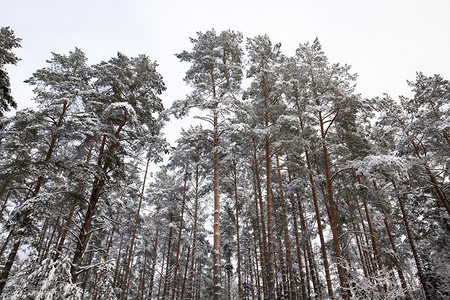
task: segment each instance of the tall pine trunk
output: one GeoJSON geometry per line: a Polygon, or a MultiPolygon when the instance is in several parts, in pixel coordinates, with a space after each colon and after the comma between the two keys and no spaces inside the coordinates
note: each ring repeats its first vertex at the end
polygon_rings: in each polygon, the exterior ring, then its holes
{"type": "Polygon", "coordinates": [[[394,179],[391,179],[398,202],[402,215],[403,222],[407,233],[408,239],[415,262],[416,263],[417,271],[425,296],[426,300],[432,300],[425,277],[422,264],[420,258],[416,249],[415,242],[412,234],[407,216],[402,197],[397,189],[396,183],[395,183],[394,179]]]}
{"type": "MultiPolygon", "coordinates": [[[[125,273],[125,277],[124,279],[125,285],[127,285],[129,273],[130,271],[131,257],[132,252],[133,254],[134,247],[134,243],[136,235],[138,223],[140,217],[140,213],[145,187],[148,171],[149,166],[151,158],[151,151],[149,151],[147,160],[146,165],[143,182],[142,185],[141,192],[139,200],[138,207],[136,214],[134,226],[130,244],[129,257],[130,259],[128,259],[125,273]]],[[[126,300],[128,296],[126,292],[124,299],[126,300]]]]}
{"type": "Polygon", "coordinates": [[[174,270],[172,286],[172,298],[170,299],[174,300],[176,295],[177,277],[178,270],[179,266],[179,259],[181,244],[181,239],[183,227],[183,223],[185,207],[186,197],[187,192],[188,170],[188,166],[186,163],[185,170],[184,183],[183,190],[183,194],[181,206],[180,224],[179,227],[177,243],[177,248],[176,253],[174,270]]]}
{"type": "Polygon", "coordinates": [[[326,137],[326,132],[324,127],[324,123],[321,112],[319,112],[319,117],[321,133],[322,141],[323,161],[324,163],[327,192],[329,212],[330,218],[330,225],[332,233],[332,237],[337,263],[337,267],[341,289],[342,298],[345,300],[349,300],[350,298],[349,291],[347,283],[346,275],[346,271],[342,257],[339,237],[338,226],[338,222],[337,209],[334,200],[332,181],[330,170],[329,161],[329,156],[327,147],[325,139],[326,137]]]}
{"type": "MultiPolygon", "coordinates": [[[[306,160],[309,176],[308,176],[310,184],[314,207],[319,237],[321,247],[322,257],[324,267],[326,283],[327,283],[328,294],[331,299],[334,298],[328,259],[324,237],[322,224],[318,202],[316,187],[313,175],[313,171],[310,157],[308,149],[304,147],[305,158],[306,160]]],[[[300,127],[303,135],[304,130],[303,119],[299,117],[300,127]]],[[[300,106],[297,98],[296,104],[298,112],[300,112],[300,106]]]]}
{"type": "Polygon", "coordinates": [[[297,299],[297,294],[296,290],[292,258],[291,248],[291,244],[289,234],[287,215],[282,178],[281,173],[279,159],[279,154],[277,149],[275,153],[276,157],[277,175],[278,179],[279,193],[282,211],[283,231],[286,250],[286,258],[287,268],[289,279],[289,284],[290,292],[289,299],[293,300],[297,299]]]}
{"type": "Polygon", "coordinates": [[[236,226],[237,248],[237,264],[238,286],[238,293],[239,299],[242,299],[243,294],[242,287],[241,266],[240,240],[239,216],[238,190],[237,175],[237,168],[236,161],[233,160],[233,180],[234,186],[235,208],[236,226]]]}

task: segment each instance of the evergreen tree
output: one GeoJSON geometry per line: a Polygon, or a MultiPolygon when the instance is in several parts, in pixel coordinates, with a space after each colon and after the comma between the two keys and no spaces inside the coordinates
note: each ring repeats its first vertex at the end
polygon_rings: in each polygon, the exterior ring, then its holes
{"type": "Polygon", "coordinates": [[[10,81],[9,77],[5,69],[5,65],[9,64],[16,65],[20,59],[10,50],[21,47],[20,43],[21,39],[16,37],[13,30],[8,27],[1,27],[0,30],[0,117],[2,117],[5,111],[9,111],[11,107],[16,109],[17,105],[11,94],[10,81]]]}
{"type": "Polygon", "coordinates": [[[177,116],[185,114],[193,107],[206,111],[206,116],[201,118],[213,125],[212,134],[210,138],[213,144],[214,177],[213,181],[214,191],[214,299],[220,299],[221,295],[220,242],[220,204],[219,181],[219,157],[220,137],[222,133],[221,118],[225,117],[230,109],[230,103],[239,91],[242,78],[242,51],[240,47],[242,40],[242,34],[238,32],[225,31],[217,35],[213,29],[204,33],[199,32],[197,39],[191,38],[194,47],[191,52],[184,51],[176,56],[181,60],[192,64],[186,75],[185,80],[193,87],[193,91],[186,100],[173,102],[173,110],[177,116]]]}

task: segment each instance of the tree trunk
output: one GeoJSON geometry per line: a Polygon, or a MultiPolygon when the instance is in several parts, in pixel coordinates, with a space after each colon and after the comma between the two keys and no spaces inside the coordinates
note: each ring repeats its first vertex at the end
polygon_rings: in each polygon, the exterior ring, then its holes
{"type": "MultiPolygon", "coordinates": [[[[218,120],[218,113],[215,109],[213,118],[214,126],[214,132],[213,141],[214,151],[213,155],[214,165],[214,178],[213,182],[214,192],[214,225],[213,223],[214,236],[213,241],[214,239],[214,276],[213,280],[214,286],[214,300],[221,300],[221,270],[220,237],[220,202],[219,179],[219,156],[218,149],[219,143],[218,120]]],[[[217,109],[217,102],[216,107],[217,109]]]]}
{"type": "MultiPolygon", "coordinates": [[[[252,300],[255,300],[255,295],[254,288],[255,284],[254,275],[252,264],[253,262],[251,252],[251,241],[249,233],[249,222],[248,207],[248,203],[247,201],[245,202],[246,208],[245,212],[246,214],[245,225],[246,225],[245,229],[247,244],[247,262],[249,270],[250,282],[247,286],[247,291],[249,288],[252,296],[252,300]]],[[[256,264],[256,270],[258,267],[256,262],[256,264]]],[[[255,242],[256,244],[256,239],[255,242]]]]}
{"type": "MultiPolygon", "coordinates": [[[[55,132],[52,136],[50,143],[49,148],[46,155],[45,162],[46,163],[51,159],[55,146],[58,136],[55,132]]],[[[61,113],[57,123],[54,125],[56,125],[56,129],[59,129],[62,125],[67,109],[69,105],[66,100],[63,104],[62,112],[61,113]]],[[[39,192],[42,185],[44,178],[42,174],[38,179],[32,196],[36,196],[39,192]]]]}
{"type": "Polygon", "coordinates": [[[336,256],[337,263],[337,267],[341,289],[342,298],[345,300],[349,300],[350,298],[349,291],[346,278],[346,271],[342,257],[340,243],[339,238],[337,209],[334,200],[331,175],[330,171],[328,151],[325,141],[326,132],[324,128],[324,122],[322,118],[321,112],[319,112],[319,117],[321,132],[322,140],[323,160],[325,169],[325,173],[328,201],[329,210],[330,218],[330,227],[331,227],[333,243],[336,256]]]}
{"type": "Polygon", "coordinates": [[[8,258],[1,275],[0,278],[0,297],[2,294],[7,280],[12,267],[19,248],[21,243],[21,238],[19,237],[14,244],[8,258]]]}
{"type": "MultiPolygon", "coordinates": [[[[184,273],[182,286],[179,299],[184,299],[185,287],[186,287],[187,275],[189,267],[190,258],[191,252],[191,245],[188,245],[186,260],[185,269],[184,273]]],[[[192,238],[192,235],[191,236],[192,238]]],[[[177,298],[178,300],[178,297],[177,298]]]]}
{"type": "Polygon", "coordinates": [[[397,189],[396,183],[395,183],[394,179],[391,179],[397,198],[401,211],[404,224],[407,234],[413,256],[416,264],[418,276],[422,286],[425,296],[426,300],[432,300],[425,277],[421,261],[417,252],[414,240],[409,224],[404,206],[403,200],[397,189]]]}
{"type": "Polygon", "coordinates": [[[236,226],[237,248],[237,264],[238,286],[238,295],[239,299],[242,299],[243,294],[242,289],[241,266],[240,245],[240,240],[239,215],[239,211],[238,207],[239,207],[238,199],[237,178],[237,170],[236,161],[233,160],[233,174],[234,188],[235,206],[236,226]]]}
{"type": "Polygon", "coordinates": [[[159,229],[160,226],[158,221],[156,229],[154,245],[153,246],[153,250],[152,265],[149,277],[149,286],[148,299],[152,299],[153,285],[154,287],[153,281],[154,283],[154,276],[156,272],[157,254],[158,254],[157,249],[158,245],[159,229]]]}
{"type": "Polygon", "coordinates": [[[294,300],[297,298],[297,294],[295,286],[295,281],[293,268],[291,248],[288,225],[286,208],[286,204],[285,202],[283,185],[280,167],[278,149],[275,153],[276,155],[276,161],[278,182],[281,206],[282,210],[282,215],[284,238],[286,250],[286,258],[287,268],[289,279],[290,292],[289,299],[294,300]]]}
{"type": "Polygon", "coordinates": [[[120,241],[118,253],[116,261],[116,266],[114,276],[113,284],[113,288],[116,288],[118,282],[119,270],[120,260],[122,252],[123,238],[122,234],[121,236],[121,240],[120,241]]]}
{"type": "Polygon", "coordinates": [[[197,160],[196,164],[195,175],[195,193],[194,216],[193,233],[192,248],[192,253],[190,271],[188,289],[189,287],[188,296],[189,300],[194,298],[193,293],[194,287],[193,282],[194,284],[194,271],[196,250],[197,230],[198,215],[199,181],[199,164],[197,160]]]}
{"type": "Polygon", "coordinates": [[[180,222],[178,235],[177,246],[174,270],[172,286],[172,298],[170,299],[174,300],[176,295],[177,277],[179,263],[179,259],[181,240],[183,226],[183,222],[185,206],[187,190],[188,172],[188,164],[186,164],[185,169],[184,183],[183,190],[183,196],[181,206],[182,204],[181,209],[180,222]]]}
{"type": "Polygon", "coordinates": [[[297,261],[299,266],[300,278],[300,283],[301,289],[302,299],[307,299],[306,288],[305,278],[305,274],[303,265],[302,260],[302,253],[300,245],[300,236],[298,228],[299,228],[297,220],[297,214],[293,197],[293,195],[289,196],[291,204],[294,226],[295,240],[297,256],[297,261]]]}
{"type": "MultiPolygon", "coordinates": [[[[308,149],[304,146],[304,150],[309,176],[309,180],[311,188],[311,192],[313,200],[318,231],[321,247],[322,256],[325,274],[325,278],[327,283],[328,293],[329,297],[332,299],[334,298],[328,260],[327,255],[325,242],[323,233],[322,224],[318,202],[316,189],[315,182],[313,176],[311,162],[308,149]]],[[[299,116],[299,121],[302,132],[304,131],[303,121],[299,116]]],[[[300,107],[297,101],[297,108],[300,113],[300,107]]]]}
{"type": "MultiPolygon", "coordinates": [[[[396,266],[397,272],[400,279],[401,284],[403,291],[405,295],[405,300],[411,300],[412,298],[409,292],[405,278],[402,270],[400,266],[396,266]]],[[[382,208],[382,212],[384,217],[384,222],[386,230],[388,234],[389,239],[392,249],[395,254],[397,254],[397,250],[391,233],[390,228],[385,211],[382,208]]]]}
{"type": "Polygon", "coordinates": [[[12,235],[12,231],[10,231],[7,237],[4,242],[2,247],[0,251],[0,260],[3,256],[3,254],[6,249],[12,235]]]}
{"type": "MultiPolygon", "coordinates": [[[[145,187],[148,171],[149,166],[151,158],[151,149],[148,154],[148,158],[147,159],[145,172],[141,190],[140,198],[139,199],[138,208],[136,214],[135,222],[132,235],[130,244],[129,257],[130,258],[127,262],[126,270],[124,279],[125,285],[127,285],[130,268],[130,264],[132,262],[130,261],[133,251],[134,247],[134,243],[136,235],[138,223],[139,220],[142,203],[145,187]]],[[[124,299],[126,300],[128,296],[127,292],[124,299]]]]}
{"type": "Polygon", "coordinates": [[[41,261],[45,260],[47,258],[48,254],[50,251],[51,245],[56,231],[59,226],[59,221],[61,216],[61,212],[55,221],[55,222],[52,233],[48,240],[47,245],[47,246],[43,255],[41,259],[41,261]]]}
{"type": "Polygon", "coordinates": [[[263,287],[264,299],[268,299],[269,295],[269,283],[268,285],[269,278],[268,263],[269,259],[269,255],[267,243],[267,233],[265,225],[264,212],[262,196],[262,188],[260,178],[259,165],[257,155],[257,146],[255,137],[253,137],[253,152],[254,164],[255,168],[254,173],[256,181],[255,190],[255,197],[256,203],[255,207],[256,211],[256,217],[258,225],[256,227],[258,234],[259,244],[261,256],[261,263],[263,282],[263,287]],[[258,212],[258,205],[259,207],[259,215],[258,212]],[[261,236],[261,232],[262,234],[262,239],[261,236]]]}
{"type": "Polygon", "coordinates": [[[350,201],[347,196],[346,194],[345,196],[345,200],[346,200],[350,215],[352,225],[352,229],[353,229],[356,242],[359,255],[360,256],[361,264],[365,277],[369,279],[370,280],[371,278],[368,273],[365,260],[364,257],[362,247],[360,241],[359,235],[359,231],[356,226],[353,215],[350,203],[350,201]]]}
{"type": "MultiPolygon", "coordinates": [[[[167,253],[166,258],[166,273],[164,279],[164,287],[162,297],[165,300],[169,289],[169,274],[171,267],[171,260],[170,258],[172,241],[173,229],[171,225],[170,227],[168,241],[167,253]]],[[[173,217],[172,213],[170,213],[170,223],[172,223],[173,217]]]]}

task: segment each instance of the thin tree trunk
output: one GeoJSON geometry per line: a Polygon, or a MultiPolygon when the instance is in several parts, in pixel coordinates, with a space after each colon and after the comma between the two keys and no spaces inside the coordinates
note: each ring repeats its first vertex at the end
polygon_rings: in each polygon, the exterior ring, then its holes
{"type": "Polygon", "coordinates": [[[141,277],[139,287],[139,299],[142,300],[144,299],[145,285],[145,276],[147,272],[146,270],[147,264],[147,245],[145,242],[144,250],[143,265],[141,269],[141,277]]]}
{"type": "Polygon", "coordinates": [[[41,261],[45,260],[47,258],[48,254],[50,251],[51,245],[56,231],[59,226],[59,221],[61,217],[61,213],[60,213],[55,222],[53,230],[51,235],[48,240],[47,246],[43,255],[41,259],[41,261]]]}
{"type": "Polygon", "coordinates": [[[176,295],[175,290],[176,290],[177,282],[177,276],[179,263],[179,259],[181,240],[183,226],[183,222],[185,206],[187,190],[188,172],[188,166],[186,163],[185,170],[184,182],[183,191],[183,196],[181,206],[182,204],[181,209],[180,222],[178,235],[177,246],[175,262],[172,285],[172,298],[170,299],[174,300],[176,295]]]}
{"type": "MultiPolygon", "coordinates": [[[[271,179],[271,167],[270,144],[270,137],[267,133],[264,138],[265,142],[265,152],[266,174],[266,187],[267,209],[267,221],[268,229],[267,227],[268,243],[268,260],[267,264],[268,270],[268,286],[269,298],[270,300],[275,299],[274,288],[274,252],[273,229],[273,219],[272,202],[271,179]]],[[[262,79],[263,83],[264,105],[264,124],[266,129],[270,128],[269,127],[269,94],[265,75],[262,79]]]]}
{"type": "Polygon", "coordinates": [[[45,238],[47,231],[50,218],[48,216],[45,220],[43,227],[41,231],[41,235],[38,244],[40,246],[38,246],[36,262],[41,261],[41,253],[45,239],[45,238]]]}
{"type": "MultiPolygon", "coordinates": [[[[107,241],[106,249],[105,253],[103,257],[103,261],[106,262],[108,258],[110,250],[112,243],[113,238],[115,231],[115,227],[113,227],[110,234],[109,239],[109,241],[107,241]]],[[[98,276],[98,278],[94,287],[93,298],[93,300],[95,300],[97,299],[98,287],[97,282],[98,282],[102,279],[104,272],[104,270],[102,269],[98,276]]],[[[120,211],[120,206],[118,206],[117,211],[116,218],[116,222],[117,222],[119,217],[120,211]]],[[[122,244],[122,239],[121,238],[120,249],[122,244]]]]}
{"type": "MultiPolygon", "coordinates": [[[[366,264],[368,273],[370,278],[373,276],[375,269],[376,271],[375,263],[372,256],[369,252],[369,242],[368,237],[369,233],[368,233],[365,225],[364,220],[363,214],[360,207],[358,203],[356,203],[356,205],[358,209],[358,213],[360,218],[360,221],[362,228],[364,245],[362,246],[363,250],[363,253],[366,260],[366,264]]],[[[361,232],[360,228],[358,224],[356,224],[358,232],[361,232]]]]}
{"type": "Polygon", "coordinates": [[[278,272],[282,271],[281,272],[281,283],[279,283],[280,291],[276,299],[283,297],[285,299],[290,299],[290,287],[288,275],[288,268],[286,262],[284,258],[287,256],[283,248],[283,244],[281,238],[281,231],[283,230],[280,226],[276,217],[273,219],[274,231],[276,232],[275,237],[277,243],[274,246],[274,253],[277,253],[277,257],[279,262],[279,266],[277,269],[275,266],[275,278],[278,278],[278,272]],[[278,244],[278,250],[276,247],[278,244]]]}
{"type": "MultiPolygon", "coordinates": [[[[50,143],[49,148],[46,155],[45,162],[46,163],[51,159],[55,146],[56,142],[58,138],[58,134],[54,133],[52,136],[50,143]]],[[[66,100],[63,104],[62,112],[61,113],[58,122],[54,125],[56,125],[56,129],[59,129],[62,125],[67,109],[70,106],[66,100]]],[[[37,181],[33,194],[33,196],[36,196],[39,192],[42,185],[44,179],[43,175],[40,175],[37,181]]]]}
{"type": "Polygon", "coordinates": [[[6,249],[12,235],[12,231],[10,231],[7,237],[4,242],[2,247],[0,251],[0,260],[3,256],[3,254],[6,249]]]}
{"type": "Polygon", "coordinates": [[[301,289],[302,299],[307,299],[306,291],[305,278],[305,274],[303,265],[302,260],[302,253],[300,245],[300,236],[298,228],[297,215],[297,214],[293,197],[293,195],[292,194],[289,198],[291,203],[292,211],[294,226],[295,240],[297,256],[297,261],[299,266],[300,278],[300,283],[301,289]]]}
{"type": "MultiPolygon", "coordinates": [[[[260,252],[260,259],[258,260],[258,255],[256,243],[257,239],[257,237],[260,241],[260,236],[256,237],[256,236],[254,236],[254,240],[255,240],[253,249],[255,257],[256,277],[256,292],[257,290],[258,299],[265,299],[265,295],[264,290],[265,290],[264,279],[262,279],[263,285],[262,289],[261,286],[261,282],[259,274],[260,274],[259,270],[258,261],[260,261],[261,263],[261,269],[263,269],[262,264],[263,266],[263,253],[260,252]],[[262,298],[261,295],[261,291],[262,293],[262,298]]],[[[260,272],[262,272],[262,276],[260,277],[264,277],[263,271],[260,272]]],[[[256,235],[256,231],[253,233],[256,235]]]]}
{"type": "Polygon", "coordinates": [[[237,169],[236,162],[237,161],[233,160],[233,174],[234,188],[235,206],[236,226],[237,248],[237,264],[238,286],[238,295],[239,299],[242,299],[243,294],[242,289],[241,266],[240,245],[240,238],[239,217],[239,206],[238,199],[237,178],[237,169]]]}
{"type": "MultiPolygon", "coordinates": [[[[132,235],[130,244],[129,257],[131,258],[132,254],[134,250],[134,243],[136,235],[138,223],[140,217],[140,213],[145,187],[148,171],[149,166],[151,158],[151,149],[148,154],[148,158],[147,159],[145,172],[140,195],[137,212],[136,213],[135,222],[132,235]]],[[[130,262],[130,258],[127,262],[127,263],[124,281],[125,285],[127,285],[130,268],[131,260],[130,262]]],[[[125,300],[128,298],[128,294],[126,293],[124,298],[125,300]]]]}
{"type": "MultiPolygon", "coordinates": [[[[190,258],[191,252],[191,245],[188,245],[188,247],[186,259],[185,269],[183,279],[182,287],[180,292],[180,296],[179,299],[183,299],[185,291],[186,283],[187,279],[187,275],[189,267],[190,258]]],[[[178,297],[177,298],[178,300],[178,297]]]]}
{"type": "MultiPolygon", "coordinates": [[[[126,271],[128,267],[128,262],[131,262],[129,277],[123,279],[123,283],[122,281],[123,286],[123,290],[124,292],[122,298],[126,300],[128,296],[129,286],[130,286],[130,282],[133,282],[132,278],[133,272],[132,273],[133,267],[137,264],[133,264],[134,258],[135,258],[136,248],[133,248],[135,249],[131,252],[131,256],[129,256],[127,262],[125,267],[124,265],[124,272],[126,276],[126,271]]],[[[130,248],[131,250],[131,245],[130,248]]]]}
{"type": "Polygon", "coordinates": [[[413,256],[416,264],[418,276],[422,286],[425,296],[426,300],[432,300],[425,277],[421,261],[417,252],[414,240],[409,224],[402,197],[397,189],[396,183],[392,177],[391,181],[393,185],[401,211],[404,224],[407,234],[413,256]]]}
{"type": "Polygon", "coordinates": [[[157,252],[159,233],[160,225],[158,221],[156,229],[154,245],[153,246],[153,250],[152,265],[149,278],[149,286],[148,299],[151,299],[152,297],[154,277],[156,269],[157,256],[158,252],[157,252]]]}
{"type": "MultiPolygon", "coordinates": [[[[266,173],[266,187],[267,209],[267,221],[268,229],[267,233],[268,241],[268,266],[267,264],[268,272],[268,286],[269,298],[270,300],[275,299],[274,286],[274,252],[273,229],[273,215],[272,202],[271,179],[271,170],[270,147],[270,141],[268,135],[265,138],[265,151],[266,173]]],[[[268,119],[268,112],[266,112],[266,119],[268,119]]]]}
{"type": "MultiPolygon", "coordinates": [[[[309,175],[309,179],[315,212],[315,214],[317,225],[321,249],[326,281],[327,282],[328,294],[331,299],[334,299],[333,290],[332,285],[326,248],[323,232],[323,228],[318,203],[316,188],[315,183],[313,176],[311,162],[308,149],[305,146],[304,151],[309,175]]],[[[302,131],[304,130],[303,123],[301,118],[298,119],[300,123],[302,131]]]]}
{"type": "Polygon", "coordinates": [[[163,284],[164,279],[163,275],[165,262],[166,262],[166,256],[163,256],[163,260],[161,266],[160,276],[159,279],[158,284],[158,288],[157,299],[160,300],[161,292],[161,288],[163,284]]]}
{"type": "Polygon", "coordinates": [[[255,197],[256,203],[255,207],[256,211],[256,218],[258,225],[256,228],[258,234],[259,244],[261,256],[261,264],[263,283],[263,287],[264,299],[268,299],[269,295],[269,286],[268,282],[269,280],[268,269],[269,253],[268,251],[266,230],[264,216],[264,212],[262,196],[262,189],[260,179],[259,165],[257,155],[257,149],[256,140],[253,136],[253,156],[255,169],[254,173],[256,181],[255,190],[255,197]],[[258,212],[258,206],[259,208],[259,215],[258,212]]]}
{"type": "Polygon", "coordinates": [[[356,242],[359,255],[360,256],[361,264],[364,274],[366,278],[371,279],[368,273],[365,260],[363,254],[362,248],[359,237],[359,231],[356,226],[353,215],[351,207],[350,202],[347,196],[344,197],[347,203],[347,205],[349,209],[352,226],[352,230],[353,229],[356,242]]]}
{"type": "Polygon", "coordinates": [[[284,196],[284,192],[281,173],[280,167],[278,150],[275,151],[276,156],[276,161],[278,182],[281,206],[282,210],[282,215],[284,238],[286,250],[286,254],[287,272],[288,270],[290,292],[289,299],[294,300],[297,298],[297,294],[295,286],[295,282],[294,275],[292,259],[291,246],[289,234],[288,223],[287,218],[286,205],[284,196]]]}
{"type": "Polygon", "coordinates": [[[0,277],[0,297],[2,294],[7,280],[12,267],[19,248],[21,243],[21,238],[19,237],[14,244],[10,253],[8,257],[7,261],[0,277]]]}
{"type": "MultiPolygon", "coordinates": [[[[3,213],[6,208],[9,197],[10,197],[11,191],[8,191],[8,192],[5,198],[5,201],[4,201],[2,206],[0,210],[0,217],[2,217],[3,213]]],[[[6,183],[7,185],[6,181],[4,186],[6,189],[6,183]]],[[[2,197],[1,195],[0,198],[2,197]]]]}
{"type": "MultiPolygon", "coordinates": [[[[167,253],[166,266],[166,273],[164,279],[164,287],[162,297],[164,299],[166,299],[167,294],[169,291],[169,287],[170,283],[169,282],[169,278],[171,267],[171,261],[170,257],[171,251],[172,241],[173,229],[171,225],[170,227],[168,241],[167,253]]],[[[170,214],[170,223],[172,222],[173,218],[173,216],[171,212],[170,214]]]]}
{"type": "MultiPolygon", "coordinates": [[[[252,300],[255,300],[254,283],[254,274],[252,265],[253,261],[252,262],[251,247],[251,243],[249,233],[249,222],[248,209],[248,205],[247,200],[245,204],[246,206],[246,226],[245,230],[247,243],[247,261],[249,270],[250,282],[247,286],[250,289],[252,297],[252,300]]],[[[256,264],[256,269],[257,267],[257,262],[256,264]]]]}
{"type": "Polygon", "coordinates": [[[120,241],[118,253],[116,261],[116,266],[114,276],[113,284],[113,288],[116,288],[118,280],[119,270],[120,259],[121,257],[122,252],[123,236],[121,236],[121,241],[120,241]]]}
{"type": "MultiPolygon", "coordinates": [[[[371,239],[374,256],[378,266],[376,269],[381,271],[382,267],[381,260],[378,251],[377,241],[375,235],[374,228],[373,230],[372,222],[367,202],[365,198],[363,196],[363,204],[368,225],[371,239]]],[[[357,179],[360,186],[362,184],[361,180],[360,175],[357,175],[357,179]]],[[[387,286],[388,285],[384,284],[384,288],[385,294],[387,291],[387,286]]]]}
{"type": "MultiPolygon", "coordinates": [[[[321,246],[322,255],[325,273],[326,283],[327,281],[328,294],[331,299],[334,299],[333,291],[330,274],[329,266],[323,234],[323,232],[318,204],[316,189],[312,171],[311,163],[308,149],[304,146],[304,151],[308,169],[309,173],[309,179],[311,187],[311,191],[313,199],[318,230],[321,246]]],[[[305,131],[303,121],[299,114],[299,119],[300,127],[302,131],[302,136],[305,131]]],[[[300,114],[301,111],[299,101],[297,98],[295,103],[297,110],[300,114]]]]}

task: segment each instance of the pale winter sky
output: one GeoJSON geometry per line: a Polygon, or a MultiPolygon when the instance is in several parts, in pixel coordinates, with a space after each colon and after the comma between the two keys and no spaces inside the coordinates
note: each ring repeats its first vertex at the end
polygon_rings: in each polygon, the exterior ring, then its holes
{"type": "MultiPolygon", "coordinates": [[[[338,1],[328,0],[229,0],[225,1],[203,0],[88,0],[69,1],[63,0],[0,0],[0,27],[9,25],[22,40],[22,48],[14,51],[22,59],[18,64],[7,68],[12,84],[12,92],[20,109],[33,106],[31,87],[24,83],[34,71],[45,66],[52,53],[66,54],[77,46],[84,51],[92,64],[108,60],[119,51],[129,56],[145,54],[159,63],[159,71],[163,76],[168,90],[162,96],[165,107],[169,107],[173,100],[183,98],[188,91],[183,80],[187,65],[178,61],[174,54],[192,48],[188,37],[196,37],[196,31],[205,31],[213,28],[218,32],[229,29],[240,31],[248,38],[261,34],[268,34],[274,43],[281,42],[283,52],[287,55],[293,55],[299,43],[311,42],[318,37],[330,62],[346,63],[352,65],[352,71],[358,73],[357,91],[365,97],[381,96],[384,91],[396,98],[399,94],[410,95],[406,80],[414,80],[416,71],[422,71],[427,75],[439,74],[450,80],[450,0],[406,0],[342,0],[338,1]]],[[[169,141],[173,141],[182,123],[178,122],[168,125],[169,141]]]]}

